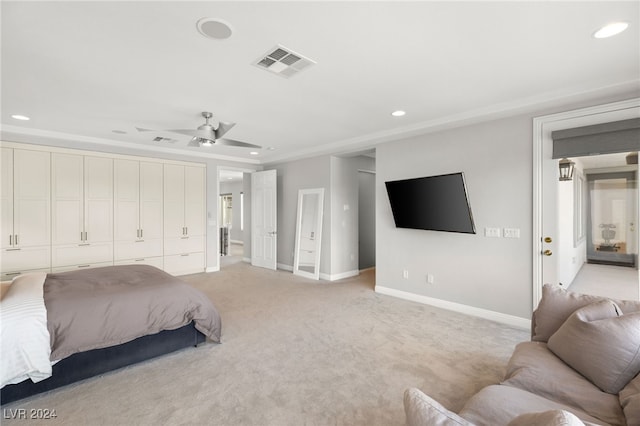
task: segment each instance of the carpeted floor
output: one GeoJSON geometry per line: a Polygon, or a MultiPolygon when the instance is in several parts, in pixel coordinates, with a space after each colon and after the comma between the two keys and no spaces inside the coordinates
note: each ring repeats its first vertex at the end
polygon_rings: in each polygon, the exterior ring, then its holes
{"type": "MultiPolygon", "coordinates": [[[[5,413],[22,408],[55,410],[57,418],[39,423],[50,425],[180,425],[185,424],[240,425],[404,425],[402,398],[405,387],[418,387],[451,409],[458,410],[471,395],[486,385],[499,381],[515,344],[529,338],[529,332],[488,321],[374,293],[374,271],[368,271],[358,277],[330,283],[307,280],[282,271],[269,271],[237,262],[216,273],[185,276],[184,280],[208,294],[221,312],[223,323],[223,344],[206,343],[197,348],[188,349],[2,407],[5,413]]],[[[2,425],[27,424],[25,420],[11,420],[3,416],[2,425]]]]}

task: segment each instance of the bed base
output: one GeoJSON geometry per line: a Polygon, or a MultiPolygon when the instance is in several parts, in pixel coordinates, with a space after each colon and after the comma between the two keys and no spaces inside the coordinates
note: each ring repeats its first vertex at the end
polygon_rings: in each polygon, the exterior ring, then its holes
{"type": "Polygon", "coordinates": [[[130,365],[166,354],[191,346],[195,346],[206,340],[205,336],[196,330],[193,322],[175,330],[166,330],[153,335],[143,336],[132,341],[120,345],[78,353],[65,358],[54,365],[52,376],[35,384],[29,379],[17,384],[8,385],[0,390],[0,400],[3,405],[11,402],[54,389],[111,371],[130,365]]]}

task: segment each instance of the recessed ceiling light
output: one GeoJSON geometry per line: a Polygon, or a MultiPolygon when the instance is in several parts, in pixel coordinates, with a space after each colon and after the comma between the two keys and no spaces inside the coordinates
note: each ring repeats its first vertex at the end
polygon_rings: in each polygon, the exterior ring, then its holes
{"type": "Polygon", "coordinates": [[[594,37],[599,39],[606,38],[616,35],[626,30],[628,26],[628,22],[615,22],[607,25],[603,27],[594,33],[594,37]]]}
{"type": "Polygon", "coordinates": [[[276,148],[271,146],[266,148],[269,150],[272,151],[276,149],[276,148]]]}
{"type": "Polygon", "coordinates": [[[259,155],[259,152],[255,151],[252,151],[248,154],[253,155],[259,155]]]}
{"type": "Polygon", "coordinates": [[[406,112],[401,110],[397,110],[391,113],[391,115],[395,117],[400,117],[405,115],[406,113],[406,112]]]}
{"type": "Polygon", "coordinates": [[[127,132],[122,130],[112,130],[113,133],[120,134],[127,134],[127,132]]]}
{"type": "Polygon", "coordinates": [[[26,116],[22,115],[12,115],[11,117],[14,119],[19,120],[26,121],[30,120],[30,118],[26,116]]]}
{"type": "Polygon", "coordinates": [[[219,19],[209,18],[205,18],[200,19],[197,23],[197,28],[200,33],[206,37],[218,40],[223,40],[229,38],[232,34],[233,30],[229,24],[219,19]]]}

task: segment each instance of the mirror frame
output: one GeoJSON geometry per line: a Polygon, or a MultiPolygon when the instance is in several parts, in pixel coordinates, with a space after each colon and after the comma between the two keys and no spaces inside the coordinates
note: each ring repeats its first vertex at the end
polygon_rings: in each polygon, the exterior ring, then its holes
{"type": "Polygon", "coordinates": [[[293,274],[313,279],[318,280],[320,272],[319,270],[321,254],[322,230],[323,215],[324,195],[324,188],[314,188],[312,189],[300,189],[298,193],[297,218],[296,223],[296,234],[294,254],[294,261],[293,274]],[[306,271],[300,269],[300,257],[299,253],[300,249],[301,231],[303,207],[303,203],[305,195],[318,195],[318,211],[316,217],[316,222],[314,227],[315,257],[313,273],[306,271]]]}

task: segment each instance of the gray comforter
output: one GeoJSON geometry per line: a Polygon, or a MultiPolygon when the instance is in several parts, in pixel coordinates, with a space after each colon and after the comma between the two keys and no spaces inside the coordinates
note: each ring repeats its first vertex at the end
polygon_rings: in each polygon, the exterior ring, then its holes
{"type": "Polygon", "coordinates": [[[44,298],[47,311],[47,325],[51,340],[51,360],[59,360],[79,352],[122,344],[142,336],[179,328],[193,321],[198,330],[215,342],[220,343],[221,321],[218,312],[208,297],[198,290],[157,268],[144,265],[126,265],[48,274],[44,286],[44,298]]]}

